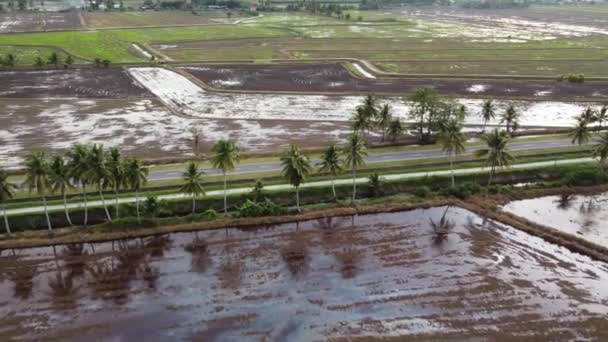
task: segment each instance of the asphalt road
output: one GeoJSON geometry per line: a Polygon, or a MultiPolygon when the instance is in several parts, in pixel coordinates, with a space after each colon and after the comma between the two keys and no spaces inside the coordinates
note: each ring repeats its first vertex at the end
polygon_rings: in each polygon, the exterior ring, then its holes
{"type": "MultiPolygon", "coordinates": [[[[444,157],[446,154],[439,149],[432,149],[430,150],[389,152],[385,153],[371,154],[366,158],[367,164],[415,160],[438,158],[444,157]]],[[[569,139],[554,139],[552,140],[525,142],[514,142],[509,144],[509,151],[522,151],[573,146],[569,139]]],[[[243,164],[237,166],[232,174],[238,174],[268,172],[274,172],[282,170],[279,162],[269,162],[267,163],[243,164]]],[[[154,171],[149,174],[148,181],[172,180],[181,179],[183,171],[154,171]]],[[[221,175],[220,171],[216,169],[203,169],[207,175],[221,175]]],[[[480,147],[468,148],[466,154],[469,155],[480,149],[480,147]]],[[[318,163],[318,159],[310,160],[314,165],[318,163]]]]}

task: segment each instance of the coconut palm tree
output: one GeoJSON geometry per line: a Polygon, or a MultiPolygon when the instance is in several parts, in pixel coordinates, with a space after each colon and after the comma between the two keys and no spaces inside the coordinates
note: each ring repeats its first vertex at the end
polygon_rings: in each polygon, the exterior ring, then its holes
{"type": "Polygon", "coordinates": [[[517,129],[519,125],[519,114],[518,112],[513,105],[510,105],[501,117],[501,123],[505,123],[506,125],[506,131],[509,135],[517,129]]]}
{"type": "Polygon", "coordinates": [[[496,116],[495,107],[492,100],[486,100],[483,105],[481,112],[481,116],[484,122],[483,131],[483,133],[485,133],[487,125],[488,122],[495,119],[496,116]]]}
{"type": "Polygon", "coordinates": [[[52,233],[52,227],[48,211],[46,196],[46,192],[49,187],[49,167],[47,158],[47,154],[43,151],[37,151],[27,155],[25,159],[25,172],[26,178],[24,183],[28,188],[30,192],[34,189],[42,198],[48,228],[52,233]]]}
{"type": "Polygon", "coordinates": [[[344,165],[351,169],[353,180],[353,191],[352,200],[354,204],[356,197],[356,172],[358,167],[365,165],[364,157],[367,155],[366,149],[366,145],[364,141],[359,134],[353,133],[348,137],[346,146],[343,151],[344,156],[344,165]]]}
{"type": "Polygon", "coordinates": [[[403,127],[400,120],[398,118],[391,121],[388,128],[388,136],[392,143],[395,143],[397,139],[403,132],[403,127]]]}
{"type": "Polygon", "coordinates": [[[380,110],[379,109],[378,98],[373,95],[369,94],[363,99],[361,103],[357,108],[358,109],[359,109],[366,115],[368,119],[372,120],[377,118],[380,110]]]}
{"type": "Polygon", "coordinates": [[[88,168],[86,176],[90,181],[95,183],[108,221],[112,222],[111,216],[105,202],[103,191],[109,183],[110,179],[106,162],[106,154],[103,145],[96,144],[92,146],[87,160],[88,168]]]}
{"type": "Polygon", "coordinates": [[[463,126],[457,119],[452,119],[445,123],[442,127],[439,134],[438,141],[442,149],[446,154],[450,164],[452,186],[455,186],[455,180],[453,166],[453,161],[454,157],[465,152],[465,148],[464,145],[466,141],[466,137],[462,131],[463,126]]]}
{"type": "Polygon", "coordinates": [[[90,154],[90,147],[86,145],[77,144],[67,153],[68,161],[69,175],[73,182],[80,185],[84,204],[84,219],[83,223],[84,227],[87,227],[88,221],[88,210],[87,191],[87,187],[89,180],[87,179],[89,152],[90,154]]]}
{"type": "Polygon", "coordinates": [[[72,181],[70,174],[70,169],[62,155],[54,155],[50,163],[49,176],[49,184],[53,193],[59,192],[61,194],[63,201],[66,218],[70,226],[73,226],[69,211],[67,204],[67,190],[73,188],[72,181]]]}
{"type": "Polygon", "coordinates": [[[5,229],[8,235],[11,235],[11,232],[5,205],[8,200],[12,199],[14,195],[14,191],[18,188],[16,185],[8,181],[8,173],[4,170],[0,168],[0,204],[2,207],[3,217],[4,219],[5,229]]]}
{"type": "Polygon", "coordinates": [[[239,149],[238,145],[233,140],[220,139],[212,148],[212,155],[210,160],[213,167],[221,170],[224,178],[224,214],[228,215],[227,194],[227,172],[234,170],[236,165],[240,160],[239,149]]]}
{"type": "Polygon", "coordinates": [[[392,121],[392,116],[391,112],[390,107],[388,104],[384,104],[378,113],[376,125],[377,125],[378,129],[380,129],[382,133],[382,142],[386,141],[385,140],[385,136],[392,121]]]}
{"type": "Polygon", "coordinates": [[[607,120],[608,122],[608,105],[604,105],[597,113],[594,121],[598,123],[598,129],[601,130],[602,130],[603,125],[607,120]]]}
{"type": "Polygon", "coordinates": [[[509,136],[506,132],[495,129],[490,133],[482,136],[482,140],[487,144],[487,148],[476,151],[474,156],[486,158],[486,164],[491,166],[491,170],[488,185],[490,185],[497,169],[501,169],[504,167],[508,167],[513,159],[513,156],[508,152],[507,147],[509,140],[509,136]]]}
{"type": "Polygon", "coordinates": [[[196,198],[201,195],[205,195],[205,191],[203,185],[202,186],[204,172],[200,171],[198,164],[194,162],[190,162],[182,176],[184,183],[181,188],[180,191],[192,197],[192,214],[194,214],[196,209],[196,198]]]}
{"type": "Polygon", "coordinates": [[[606,167],[606,162],[608,159],[608,131],[598,137],[597,144],[594,146],[593,153],[594,158],[599,158],[599,166],[603,171],[606,167]]]}
{"type": "Polygon", "coordinates": [[[335,145],[336,144],[331,144],[324,152],[320,163],[318,164],[319,168],[319,172],[327,172],[332,176],[331,181],[332,191],[334,199],[338,198],[337,197],[335,187],[335,180],[336,176],[342,172],[343,170],[339,156],[339,152],[335,145]]]}
{"type": "Polygon", "coordinates": [[[587,121],[581,118],[579,118],[578,122],[574,127],[569,134],[569,136],[572,140],[572,144],[577,144],[580,146],[588,143],[590,139],[591,135],[589,129],[587,121]]]}
{"type": "Polygon", "coordinates": [[[290,144],[287,150],[280,159],[281,163],[283,167],[282,174],[296,190],[296,206],[298,211],[300,211],[299,190],[300,186],[311,173],[311,167],[309,159],[306,155],[302,154],[297,146],[293,144],[290,144]]]}
{"type": "Polygon", "coordinates": [[[138,222],[140,222],[139,197],[139,193],[144,185],[147,183],[148,168],[144,167],[138,159],[130,159],[125,161],[124,168],[124,175],[125,183],[129,188],[135,192],[136,196],[135,201],[136,207],[136,211],[138,222]]]}
{"type": "Polygon", "coordinates": [[[125,186],[125,169],[126,165],[123,160],[121,154],[120,150],[116,147],[110,148],[106,157],[107,163],[107,169],[109,186],[113,188],[114,192],[115,208],[115,218],[118,219],[119,217],[119,205],[118,201],[119,197],[119,192],[121,187],[125,186]]]}
{"type": "Polygon", "coordinates": [[[355,112],[355,113],[351,119],[352,123],[352,130],[355,132],[360,132],[364,137],[367,141],[367,133],[372,127],[372,123],[371,119],[362,107],[358,107],[355,112]]]}
{"type": "Polygon", "coordinates": [[[579,117],[579,119],[588,123],[592,123],[594,122],[596,117],[595,112],[592,107],[587,107],[581,114],[579,117]]]}

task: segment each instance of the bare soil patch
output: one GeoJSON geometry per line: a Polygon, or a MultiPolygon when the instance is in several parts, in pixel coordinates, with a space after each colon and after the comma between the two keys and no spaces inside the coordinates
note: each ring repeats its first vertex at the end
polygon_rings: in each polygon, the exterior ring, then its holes
{"type": "Polygon", "coordinates": [[[581,84],[574,84],[566,82],[549,81],[481,80],[435,79],[431,80],[419,79],[374,79],[353,77],[341,64],[289,64],[268,65],[254,64],[218,64],[182,67],[182,69],[198,78],[210,86],[218,89],[277,92],[282,91],[328,93],[379,93],[402,94],[413,93],[416,88],[424,86],[432,87],[440,93],[467,96],[508,97],[531,98],[600,98],[608,96],[608,82],[588,82],[581,84]]]}
{"type": "Polygon", "coordinates": [[[43,97],[48,98],[90,98],[94,99],[113,98],[146,97],[154,96],[130,77],[123,69],[117,68],[107,69],[62,69],[31,71],[14,71],[0,72],[0,97],[27,98],[43,97]]]}
{"type": "Polygon", "coordinates": [[[112,242],[5,251],[0,254],[0,292],[4,301],[0,309],[0,338],[5,339],[112,339],[124,337],[145,340],[182,340],[203,339],[209,341],[252,339],[257,340],[300,340],[406,338],[432,339],[450,337],[513,339],[605,339],[608,309],[607,266],[507,226],[483,219],[465,210],[452,208],[447,217],[455,224],[446,239],[436,240],[429,220],[438,220],[445,208],[433,208],[383,214],[324,219],[250,229],[232,229],[176,234],[112,242]]]}

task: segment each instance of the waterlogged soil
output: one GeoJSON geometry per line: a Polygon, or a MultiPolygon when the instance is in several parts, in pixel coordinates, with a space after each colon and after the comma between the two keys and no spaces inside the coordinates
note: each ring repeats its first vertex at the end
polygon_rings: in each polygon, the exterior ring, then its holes
{"type": "Polygon", "coordinates": [[[436,239],[429,220],[439,221],[445,208],[394,213],[327,219],[244,230],[232,229],[176,234],[126,241],[2,251],[0,258],[0,339],[89,341],[100,340],[308,341],[312,340],[372,338],[486,338],[567,339],[604,339],[608,337],[608,266],[509,227],[485,220],[465,210],[451,208],[446,218],[455,225],[445,239],[436,239]]]}
{"type": "Polygon", "coordinates": [[[150,93],[126,73],[123,69],[117,68],[107,69],[62,69],[31,71],[16,71],[0,72],[0,97],[35,98],[39,97],[52,98],[115,98],[142,97],[153,97],[150,93]]]}
{"type": "Polygon", "coordinates": [[[208,152],[213,144],[222,137],[236,140],[244,151],[279,150],[291,142],[307,147],[321,147],[330,142],[344,139],[350,133],[350,125],[346,122],[311,122],[292,120],[234,120],[187,117],[174,114],[156,99],[35,99],[0,99],[0,152],[0,159],[4,168],[16,168],[22,165],[25,154],[36,148],[44,148],[54,152],[62,152],[70,148],[76,143],[99,143],[109,146],[119,146],[126,154],[150,159],[186,156],[192,153],[192,138],[191,129],[195,127],[201,130],[199,152],[208,152]]]}
{"type": "Polygon", "coordinates": [[[524,218],[536,223],[563,231],[604,247],[608,247],[608,193],[594,195],[578,195],[566,194],[559,196],[551,196],[515,201],[506,204],[502,210],[524,218]]]}
{"type": "Polygon", "coordinates": [[[438,93],[468,96],[480,95],[502,97],[546,98],[550,97],[569,98],[599,98],[608,96],[608,82],[590,82],[575,84],[567,82],[545,81],[483,80],[485,81],[465,80],[384,79],[358,78],[354,77],[340,64],[290,64],[269,65],[251,64],[221,64],[183,67],[182,69],[193,75],[211,87],[219,89],[257,91],[282,91],[336,93],[378,93],[407,94],[415,92],[416,88],[425,86],[434,88],[438,93]]]}
{"type": "MultiPolygon", "coordinates": [[[[45,31],[68,30],[81,29],[82,27],[77,11],[57,12],[42,12],[17,12],[0,14],[0,33],[15,32],[28,32],[45,31]]],[[[6,9],[7,4],[5,1],[4,5],[6,9]]]]}

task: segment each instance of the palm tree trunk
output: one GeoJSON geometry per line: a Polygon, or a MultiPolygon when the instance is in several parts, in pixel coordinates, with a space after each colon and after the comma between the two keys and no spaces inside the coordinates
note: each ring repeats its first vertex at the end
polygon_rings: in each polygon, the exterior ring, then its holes
{"type": "Polygon", "coordinates": [[[119,206],[118,199],[119,201],[118,194],[118,187],[115,187],[115,218],[118,219],[119,217],[119,206]]]}
{"type": "Polygon", "coordinates": [[[227,179],[227,175],[225,171],[223,171],[224,181],[224,213],[226,217],[227,215],[227,179]]]}
{"type": "Polygon", "coordinates": [[[484,120],[484,124],[483,126],[482,133],[485,133],[486,132],[487,124],[488,121],[486,120],[484,120]]]}
{"type": "Polygon", "coordinates": [[[63,200],[65,211],[66,218],[70,226],[73,226],[69,212],[67,204],[67,195],[64,189],[63,194],[63,200]]]}
{"type": "Polygon", "coordinates": [[[356,199],[356,169],[354,168],[352,169],[353,181],[353,187],[352,202],[354,203],[356,199]]]}
{"type": "Polygon", "coordinates": [[[136,204],[136,212],[138,223],[141,223],[139,205],[139,193],[136,189],[136,200],[135,198],[136,204]]]}
{"type": "Polygon", "coordinates": [[[112,222],[112,218],[111,217],[108,209],[106,205],[104,196],[103,195],[102,186],[100,181],[98,184],[98,189],[99,193],[106,216],[109,222],[112,222]]]}
{"type": "Polygon", "coordinates": [[[492,166],[490,172],[488,183],[488,186],[490,186],[493,180],[494,172],[495,168],[496,167],[492,166]]]}
{"type": "Polygon", "coordinates": [[[84,227],[86,228],[88,224],[88,206],[86,189],[86,185],[83,183],[82,184],[82,191],[84,202],[84,227]]]}
{"type": "Polygon", "coordinates": [[[298,212],[300,212],[300,208],[299,191],[299,186],[296,186],[296,205],[298,212]]]}
{"type": "Polygon", "coordinates": [[[6,211],[6,207],[3,203],[2,208],[3,214],[5,226],[6,231],[9,236],[12,235],[12,232],[11,232],[9,223],[6,211]]]}
{"type": "Polygon", "coordinates": [[[448,157],[450,165],[450,169],[452,185],[454,188],[455,184],[455,180],[453,164],[453,159],[451,155],[449,156],[448,157]]]}
{"type": "Polygon", "coordinates": [[[48,228],[51,233],[53,230],[52,228],[49,214],[48,209],[46,198],[43,194],[42,197],[44,208],[48,228]]]}
{"type": "Polygon", "coordinates": [[[332,177],[331,182],[332,189],[334,200],[337,200],[337,198],[335,186],[335,179],[336,178],[332,177]]]}
{"type": "Polygon", "coordinates": [[[194,194],[192,196],[192,214],[196,213],[195,212],[196,206],[196,198],[194,194]]]}

